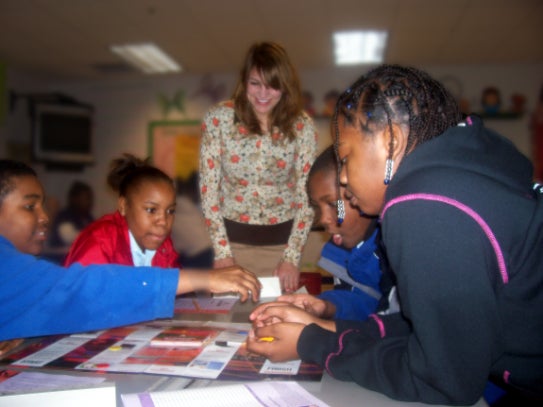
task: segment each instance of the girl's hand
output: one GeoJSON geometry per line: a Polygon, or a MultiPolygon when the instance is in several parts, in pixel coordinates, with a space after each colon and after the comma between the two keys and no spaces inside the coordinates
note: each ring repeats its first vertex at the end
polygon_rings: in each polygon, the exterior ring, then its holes
{"type": "Polygon", "coordinates": [[[288,294],[277,297],[277,301],[287,302],[298,307],[315,316],[321,318],[331,318],[335,313],[335,306],[334,308],[334,312],[331,316],[329,315],[330,307],[327,301],[321,299],[309,294],[288,294]]]}
{"type": "Polygon", "coordinates": [[[297,343],[300,335],[305,325],[294,323],[279,323],[252,330],[247,339],[247,350],[264,356],[273,362],[280,362],[299,359],[297,351],[297,343]],[[265,338],[269,340],[261,340],[265,338]]]}
{"type": "Polygon", "coordinates": [[[257,327],[261,327],[277,323],[285,322],[289,322],[301,324],[305,326],[312,323],[318,323],[319,319],[316,317],[301,309],[286,302],[269,302],[271,303],[266,303],[259,306],[250,314],[249,319],[253,321],[253,325],[257,327]]]}
{"type": "Polygon", "coordinates": [[[298,268],[293,264],[282,260],[272,274],[279,277],[281,288],[284,292],[289,293],[296,291],[298,289],[299,283],[300,272],[298,268]]]}

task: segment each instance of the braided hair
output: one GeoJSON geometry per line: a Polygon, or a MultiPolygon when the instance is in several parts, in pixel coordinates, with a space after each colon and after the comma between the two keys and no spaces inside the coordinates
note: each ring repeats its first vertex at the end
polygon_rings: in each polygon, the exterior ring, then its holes
{"type": "MultiPolygon", "coordinates": [[[[385,64],[370,70],[367,74],[362,76],[338,98],[333,117],[333,126],[335,133],[334,147],[338,163],[337,189],[339,194],[341,165],[338,152],[339,132],[338,117],[344,118],[345,125],[352,126],[362,131],[364,135],[371,136],[388,128],[389,133],[393,134],[393,123],[406,127],[408,136],[404,154],[408,154],[418,145],[440,135],[448,128],[457,125],[462,118],[461,112],[455,99],[445,88],[442,84],[432,78],[426,73],[415,68],[385,64]]],[[[390,136],[388,159],[392,159],[393,149],[393,138],[390,136]]],[[[342,210],[338,203],[338,222],[342,210]]]]}
{"type": "MultiPolygon", "coordinates": [[[[342,115],[347,125],[358,126],[366,133],[370,135],[377,131],[381,131],[386,125],[392,134],[392,123],[403,125],[408,127],[408,136],[405,154],[407,155],[413,148],[422,143],[440,135],[448,128],[456,125],[463,118],[455,98],[445,88],[441,83],[431,77],[426,73],[415,68],[386,64],[375,68],[361,77],[339,97],[333,120],[335,132],[335,141],[337,153],[337,140],[339,136],[338,123],[338,117],[342,115]]],[[[392,140],[389,153],[392,154],[392,140]]]]}

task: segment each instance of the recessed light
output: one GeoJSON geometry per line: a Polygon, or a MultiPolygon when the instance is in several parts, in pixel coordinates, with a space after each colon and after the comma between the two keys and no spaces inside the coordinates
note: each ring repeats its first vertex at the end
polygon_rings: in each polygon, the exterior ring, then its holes
{"type": "Polygon", "coordinates": [[[384,51],[385,51],[388,32],[384,31],[345,31],[333,33],[335,48],[335,61],[337,65],[369,64],[376,63],[382,63],[384,59],[384,51]]]}

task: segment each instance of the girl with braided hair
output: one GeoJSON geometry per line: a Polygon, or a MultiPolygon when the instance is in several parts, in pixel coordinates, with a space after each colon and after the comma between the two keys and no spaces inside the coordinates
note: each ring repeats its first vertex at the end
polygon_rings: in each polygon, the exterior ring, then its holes
{"type": "Polygon", "coordinates": [[[256,328],[248,343],[250,349],[276,361],[298,358],[323,365],[334,378],[350,381],[400,400],[459,405],[473,404],[482,397],[488,379],[507,392],[495,405],[540,405],[543,397],[543,258],[540,253],[543,242],[543,188],[532,183],[532,164],[509,141],[489,129],[476,117],[462,117],[453,98],[441,84],[417,69],[384,64],[364,75],[342,94],[337,104],[334,118],[338,161],[342,164],[338,181],[347,188],[344,197],[368,215],[378,215],[380,220],[383,271],[395,284],[388,298],[398,299],[401,312],[388,312],[387,301],[365,322],[335,320],[333,324],[324,324],[300,310],[278,302],[260,306],[250,315],[256,328]],[[276,338],[271,342],[258,340],[268,336],[276,338]]]}

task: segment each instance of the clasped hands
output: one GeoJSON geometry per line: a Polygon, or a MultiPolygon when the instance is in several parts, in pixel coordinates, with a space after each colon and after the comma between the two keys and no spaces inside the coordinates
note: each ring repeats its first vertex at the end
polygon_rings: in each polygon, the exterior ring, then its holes
{"type": "Polygon", "coordinates": [[[335,324],[333,320],[325,320],[315,315],[315,308],[322,308],[322,300],[309,295],[299,294],[281,296],[275,301],[259,305],[249,316],[254,328],[250,331],[247,341],[248,350],[266,357],[273,362],[277,362],[298,359],[297,344],[302,331],[307,325],[315,323],[328,330],[335,331],[335,324]],[[266,341],[261,338],[273,338],[273,341],[266,341]]]}

